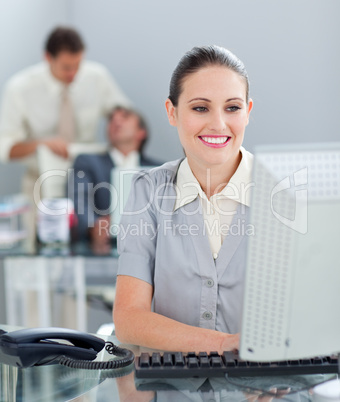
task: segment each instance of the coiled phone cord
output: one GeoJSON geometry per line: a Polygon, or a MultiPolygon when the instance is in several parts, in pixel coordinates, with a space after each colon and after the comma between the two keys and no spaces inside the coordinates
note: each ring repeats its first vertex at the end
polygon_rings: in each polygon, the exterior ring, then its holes
{"type": "Polygon", "coordinates": [[[78,360],[68,358],[64,356],[59,360],[59,364],[72,368],[101,370],[116,369],[128,366],[134,361],[134,356],[133,352],[128,349],[118,347],[111,342],[106,342],[105,350],[110,354],[122,357],[121,359],[110,360],[108,361],[100,361],[78,360]]]}

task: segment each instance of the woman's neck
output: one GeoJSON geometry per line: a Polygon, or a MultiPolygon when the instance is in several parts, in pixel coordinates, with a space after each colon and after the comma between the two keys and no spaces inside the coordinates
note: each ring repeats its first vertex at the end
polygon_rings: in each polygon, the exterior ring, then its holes
{"type": "Polygon", "coordinates": [[[206,195],[209,200],[212,195],[220,192],[228,183],[240,164],[242,157],[241,150],[237,157],[233,162],[229,161],[229,162],[223,165],[213,165],[207,166],[196,162],[188,158],[188,162],[191,169],[194,175],[198,181],[202,189],[206,195]]]}

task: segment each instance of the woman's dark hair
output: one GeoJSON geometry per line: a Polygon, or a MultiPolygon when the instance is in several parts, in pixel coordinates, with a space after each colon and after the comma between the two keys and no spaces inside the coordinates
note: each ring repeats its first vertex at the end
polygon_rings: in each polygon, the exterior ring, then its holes
{"type": "Polygon", "coordinates": [[[185,78],[189,75],[205,67],[213,65],[216,66],[223,66],[233,71],[239,75],[244,79],[246,86],[246,101],[248,104],[249,96],[249,82],[248,75],[243,62],[239,59],[231,52],[225,48],[214,45],[209,46],[195,47],[186,53],[179,62],[172,75],[170,83],[169,98],[173,105],[177,107],[179,97],[182,91],[182,85],[185,78]]]}
{"type": "Polygon", "coordinates": [[[51,55],[51,56],[55,57],[62,51],[67,51],[71,53],[77,53],[83,51],[85,47],[84,43],[79,33],[73,29],[68,27],[56,27],[49,35],[46,41],[45,47],[45,51],[51,55]]]}

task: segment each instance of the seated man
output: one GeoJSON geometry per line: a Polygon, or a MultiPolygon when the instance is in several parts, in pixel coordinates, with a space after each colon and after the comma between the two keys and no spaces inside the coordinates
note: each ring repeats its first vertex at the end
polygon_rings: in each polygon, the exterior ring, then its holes
{"type": "Polygon", "coordinates": [[[78,220],[77,233],[77,240],[90,239],[93,247],[106,249],[109,245],[109,235],[108,231],[111,199],[110,189],[111,177],[111,170],[115,167],[131,169],[141,166],[155,166],[161,164],[144,156],[142,151],[148,137],[147,128],[143,118],[134,111],[123,107],[118,107],[111,113],[107,129],[108,140],[111,148],[105,154],[84,154],[77,157],[74,164],[74,170],[69,179],[69,197],[73,199],[78,220]]]}

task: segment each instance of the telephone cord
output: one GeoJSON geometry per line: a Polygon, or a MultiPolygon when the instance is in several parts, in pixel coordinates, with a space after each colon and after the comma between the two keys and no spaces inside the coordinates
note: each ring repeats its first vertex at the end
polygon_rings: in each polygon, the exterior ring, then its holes
{"type": "Polygon", "coordinates": [[[105,350],[110,354],[121,357],[123,358],[119,359],[104,361],[100,361],[78,360],[68,358],[64,356],[59,360],[59,364],[72,368],[85,369],[103,370],[116,369],[128,366],[134,361],[134,356],[133,352],[128,349],[118,347],[111,342],[106,342],[105,350]]]}

